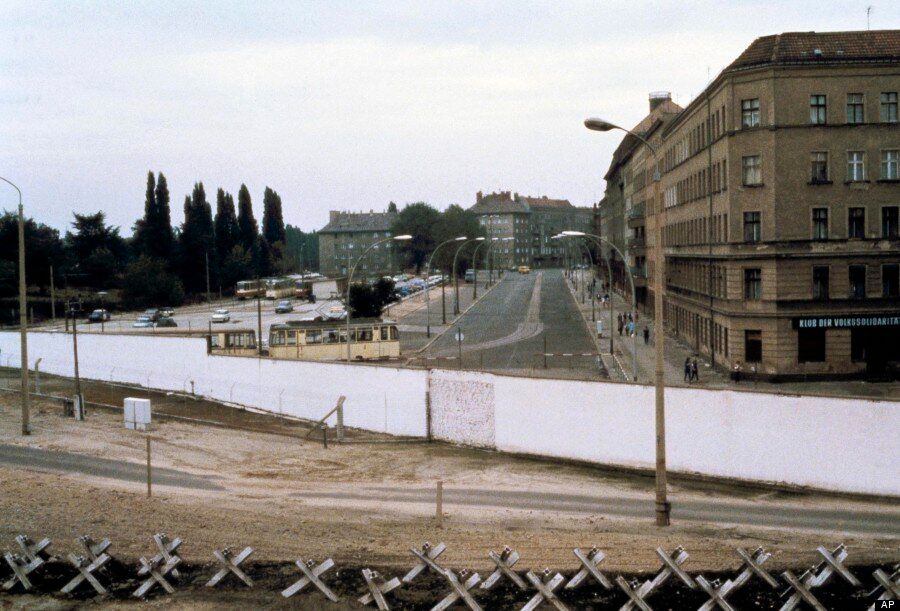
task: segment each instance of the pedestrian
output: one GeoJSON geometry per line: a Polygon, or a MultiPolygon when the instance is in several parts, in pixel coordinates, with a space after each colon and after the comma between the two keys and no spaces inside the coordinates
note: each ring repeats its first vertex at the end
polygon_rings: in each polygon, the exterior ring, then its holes
{"type": "Polygon", "coordinates": [[[649,343],[649,338],[650,334],[648,326],[645,325],[643,331],[643,336],[645,344],[646,345],[650,344],[649,343]]]}
{"type": "Polygon", "coordinates": [[[628,333],[630,337],[634,337],[635,335],[635,324],[633,320],[629,320],[628,325],[628,333]]]}
{"type": "Polygon", "coordinates": [[[691,363],[691,381],[695,381],[699,382],[699,376],[698,363],[696,358],[694,358],[691,363]]]}
{"type": "Polygon", "coordinates": [[[621,337],[623,332],[624,322],[623,318],[621,314],[619,314],[617,318],[617,323],[618,333],[621,337]]]}
{"type": "Polygon", "coordinates": [[[739,383],[741,378],[742,368],[740,361],[736,361],[733,367],[733,378],[737,384],[739,383]]]}
{"type": "Polygon", "coordinates": [[[691,374],[691,366],[690,357],[686,357],[684,364],[684,382],[690,382],[691,374]]]}

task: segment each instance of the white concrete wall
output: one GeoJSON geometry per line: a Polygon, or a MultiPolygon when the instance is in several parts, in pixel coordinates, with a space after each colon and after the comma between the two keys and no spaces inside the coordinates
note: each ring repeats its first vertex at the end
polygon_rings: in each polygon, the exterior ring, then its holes
{"type": "MultiPolygon", "coordinates": [[[[896,437],[900,426],[900,403],[676,388],[666,390],[668,467],[673,471],[852,492],[900,496],[896,437]]],[[[345,422],[350,426],[402,435],[423,436],[427,433],[425,398],[427,374],[424,370],[206,355],[204,339],[88,334],[78,336],[82,377],[133,383],[166,390],[189,390],[216,399],[311,419],[319,419],[343,393],[346,397],[345,422]]],[[[524,378],[469,372],[435,370],[431,372],[432,432],[437,439],[497,450],[648,469],[654,466],[654,395],[652,386],[524,378]]],[[[42,357],[41,371],[72,376],[72,336],[59,333],[30,333],[29,364],[42,357]]],[[[0,365],[19,365],[19,334],[0,332],[0,365]]]]}

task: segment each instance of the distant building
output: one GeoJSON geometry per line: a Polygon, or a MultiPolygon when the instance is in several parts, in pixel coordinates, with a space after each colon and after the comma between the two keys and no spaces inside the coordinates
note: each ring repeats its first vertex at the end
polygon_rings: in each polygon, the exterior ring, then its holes
{"type": "Polygon", "coordinates": [[[773,378],[877,374],[900,357],[900,128],[897,121],[900,90],[900,30],[820,33],[810,32],[786,33],[757,39],[683,110],[647,117],[637,130],[659,150],[660,199],[653,200],[653,158],[648,148],[626,136],[610,166],[603,214],[605,235],[616,242],[623,230],[631,265],[650,277],[645,302],[652,313],[655,235],[662,226],[665,263],[665,327],[722,367],[773,378]]]}
{"type": "MultiPolygon", "coordinates": [[[[365,250],[377,241],[392,236],[391,227],[397,216],[397,212],[355,212],[331,211],[328,224],[318,232],[319,240],[319,257],[320,273],[330,277],[339,277],[346,276],[365,250]]],[[[358,264],[355,278],[368,276],[390,274],[396,272],[399,266],[399,259],[396,252],[394,242],[387,242],[377,246],[358,264]]]]}
{"type": "Polygon", "coordinates": [[[513,238],[496,245],[492,250],[507,266],[527,265],[537,267],[552,267],[561,265],[564,258],[564,243],[551,238],[564,230],[592,231],[594,209],[574,207],[568,200],[525,196],[506,191],[486,195],[479,191],[476,195],[476,203],[469,210],[477,216],[488,237],[513,238]]]}

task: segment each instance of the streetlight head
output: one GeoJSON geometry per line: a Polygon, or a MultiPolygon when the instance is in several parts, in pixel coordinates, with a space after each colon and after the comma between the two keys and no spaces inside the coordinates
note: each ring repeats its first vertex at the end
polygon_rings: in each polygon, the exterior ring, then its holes
{"type": "Polygon", "coordinates": [[[598,118],[589,118],[584,121],[585,127],[590,130],[603,132],[610,131],[614,129],[621,129],[616,125],[598,118]]]}
{"type": "Polygon", "coordinates": [[[402,234],[404,235],[395,236],[392,240],[399,241],[404,241],[411,240],[413,236],[406,234],[402,234]]]}
{"type": "Polygon", "coordinates": [[[456,238],[455,237],[455,241],[463,241],[467,240],[467,237],[465,236],[461,236],[456,238]]]}
{"type": "Polygon", "coordinates": [[[476,241],[483,241],[487,238],[483,237],[479,237],[474,239],[476,241]]]}
{"type": "Polygon", "coordinates": [[[565,236],[584,237],[586,234],[583,232],[579,231],[567,230],[566,230],[560,233],[562,234],[560,235],[565,236]]]}

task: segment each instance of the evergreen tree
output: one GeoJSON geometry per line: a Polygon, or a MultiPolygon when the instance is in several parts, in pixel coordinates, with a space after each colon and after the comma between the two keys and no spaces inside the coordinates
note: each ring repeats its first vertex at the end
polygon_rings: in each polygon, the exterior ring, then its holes
{"type": "Polygon", "coordinates": [[[74,212],[73,232],[67,232],[64,243],[66,252],[67,266],[69,275],[73,276],[73,284],[96,288],[110,288],[116,285],[119,274],[125,269],[127,248],[124,240],[119,234],[119,228],[107,225],[105,221],[105,214],[101,211],[94,214],[82,215],[74,212]]]}
{"type": "Polygon", "coordinates": [[[238,197],[238,221],[241,244],[247,252],[253,253],[256,250],[259,237],[259,229],[253,213],[251,197],[246,185],[242,184],[239,190],[238,197]]]}
{"type": "Polygon", "coordinates": [[[147,253],[150,247],[152,228],[156,212],[156,205],[154,192],[156,184],[154,175],[152,171],[148,171],[147,182],[145,196],[144,216],[136,222],[133,228],[133,244],[136,255],[147,253]]]}
{"type": "Polygon", "coordinates": [[[264,193],[263,238],[270,245],[285,241],[285,227],[283,219],[281,198],[276,192],[267,186],[264,193]]]}
{"type": "MultiPolygon", "coordinates": [[[[214,226],[215,230],[215,241],[217,256],[217,268],[221,268],[225,259],[240,242],[240,232],[233,199],[231,195],[220,188],[217,193],[216,213],[214,226]]],[[[220,277],[220,282],[225,280],[220,277]]]]}
{"type": "Polygon", "coordinates": [[[201,293],[206,291],[206,263],[208,255],[210,264],[210,283],[215,286],[216,280],[214,275],[215,247],[214,229],[211,208],[206,198],[202,182],[195,184],[191,197],[186,197],[184,207],[185,218],[180,237],[180,256],[181,262],[179,269],[186,293],[201,293]]]}
{"type": "Polygon", "coordinates": [[[172,263],[173,255],[172,250],[173,238],[169,202],[169,194],[165,177],[161,172],[156,180],[152,172],[148,172],[145,200],[145,208],[144,217],[135,223],[133,245],[137,255],[145,255],[162,259],[168,264],[172,263]]]}
{"type": "Polygon", "coordinates": [[[174,257],[172,250],[173,242],[173,233],[171,221],[170,202],[170,197],[165,176],[160,172],[158,175],[155,192],[156,216],[156,226],[154,235],[156,254],[160,257],[171,262],[174,257]]]}

